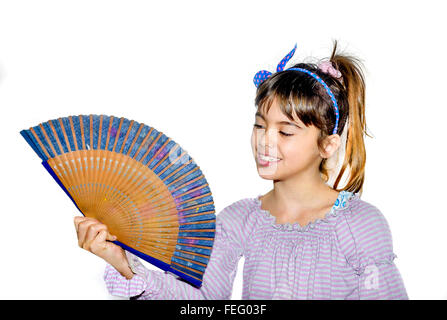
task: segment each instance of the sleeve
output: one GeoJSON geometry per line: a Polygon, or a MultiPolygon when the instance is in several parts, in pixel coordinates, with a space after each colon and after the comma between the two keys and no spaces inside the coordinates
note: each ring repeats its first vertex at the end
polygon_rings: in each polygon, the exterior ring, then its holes
{"type": "Polygon", "coordinates": [[[364,202],[366,205],[359,208],[361,210],[351,210],[351,214],[343,216],[343,221],[339,224],[337,232],[342,250],[345,254],[346,259],[354,274],[355,288],[352,292],[346,299],[374,300],[407,300],[408,296],[401,276],[394,262],[396,256],[393,251],[392,237],[388,223],[382,213],[374,206],[364,202]]]}
{"type": "Polygon", "coordinates": [[[210,299],[230,299],[234,280],[237,270],[237,266],[240,258],[243,254],[243,242],[237,226],[233,224],[239,222],[235,217],[234,205],[230,205],[224,209],[216,218],[216,231],[212,251],[203,278],[202,286],[197,288],[184,281],[171,273],[157,270],[149,270],[142,264],[136,256],[126,251],[130,267],[135,274],[132,279],[128,280],[110,265],[106,266],[104,277],[107,289],[111,295],[134,299],[150,300],[167,299],[165,300],[178,299],[191,299],[195,300],[210,299]]]}

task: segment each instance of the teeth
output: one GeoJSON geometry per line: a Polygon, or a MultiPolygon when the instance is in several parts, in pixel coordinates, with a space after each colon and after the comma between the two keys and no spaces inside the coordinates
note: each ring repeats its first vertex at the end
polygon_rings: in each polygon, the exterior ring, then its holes
{"type": "Polygon", "coordinates": [[[263,161],[268,161],[272,162],[274,161],[278,161],[281,159],[268,156],[260,155],[259,155],[260,159],[265,160],[263,161]]]}

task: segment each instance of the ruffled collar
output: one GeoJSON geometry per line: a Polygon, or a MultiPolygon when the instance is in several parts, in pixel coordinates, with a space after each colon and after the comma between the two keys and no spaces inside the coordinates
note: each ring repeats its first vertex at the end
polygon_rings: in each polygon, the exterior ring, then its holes
{"type": "Polygon", "coordinates": [[[306,225],[302,226],[298,223],[286,223],[284,224],[276,223],[276,217],[272,215],[269,211],[261,208],[262,204],[260,197],[263,195],[259,194],[257,197],[253,198],[256,204],[256,209],[266,216],[270,222],[273,227],[280,230],[296,231],[300,232],[304,232],[314,228],[318,225],[322,223],[328,223],[330,217],[335,217],[342,210],[344,210],[349,207],[350,203],[355,199],[359,199],[358,194],[345,190],[341,190],[339,194],[330,211],[325,214],[324,218],[320,218],[310,222],[306,225]]]}

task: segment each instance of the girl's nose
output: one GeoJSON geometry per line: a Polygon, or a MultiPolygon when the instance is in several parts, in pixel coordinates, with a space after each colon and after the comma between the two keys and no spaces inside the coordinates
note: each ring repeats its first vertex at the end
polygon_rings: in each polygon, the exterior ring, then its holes
{"type": "Polygon", "coordinates": [[[272,155],[276,154],[277,146],[277,137],[276,133],[272,130],[267,131],[265,130],[259,130],[263,132],[257,135],[258,139],[257,143],[258,149],[258,151],[265,154],[272,155]],[[264,132],[268,132],[265,135],[264,132]]]}

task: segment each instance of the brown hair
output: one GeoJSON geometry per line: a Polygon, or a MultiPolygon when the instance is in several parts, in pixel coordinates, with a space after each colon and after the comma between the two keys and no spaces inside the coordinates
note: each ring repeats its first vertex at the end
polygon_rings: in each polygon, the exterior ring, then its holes
{"type": "MultiPolygon", "coordinates": [[[[298,68],[304,68],[318,75],[329,87],[336,98],[339,109],[339,119],[337,134],[341,135],[348,120],[347,135],[344,160],[340,170],[335,180],[333,188],[338,191],[345,190],[361,193],[364,181],[366,157],[366,153],[363,134],[367,135],[365,117],[365,83],[360,60],[355,57],[337,52],[337,42],[335,39],[330,60],[335,68],[341,72],[343,78],[339,80],[319,70],[316,63],[297,63],[291,67],[298,68]],[[350,171],[349,179],[345,187],[337,189],[341,179],[349,165],[350,171]]],[[[256,107],[267,113],[275,98],[281,110],[290,120],[294,120],[293,115],[297,116],[306,126],[313,125],[321,130],[317,143],[319,148],[322,149],[324,139],[333,133],[336,118],[332,101],[323,86],[314,78],[303,72],[295,70],[286,70],[273,74],[258,86],[256,93],[255,102],[256,107]]],[[[327,159],[323,159],[319,166],[320,174],[326,183],[329,179],[329,173],[327,165],[327,159]]]]}

